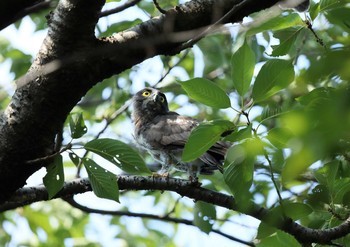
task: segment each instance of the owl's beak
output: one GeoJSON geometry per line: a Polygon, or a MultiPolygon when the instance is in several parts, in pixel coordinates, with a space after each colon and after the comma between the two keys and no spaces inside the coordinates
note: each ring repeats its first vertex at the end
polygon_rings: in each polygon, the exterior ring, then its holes
{"type": "Polygon", "coordinates": [[[157,94],[156,93],[153,97],[153,101],[156,102],[161,102],[161,96],[157,94]]]}

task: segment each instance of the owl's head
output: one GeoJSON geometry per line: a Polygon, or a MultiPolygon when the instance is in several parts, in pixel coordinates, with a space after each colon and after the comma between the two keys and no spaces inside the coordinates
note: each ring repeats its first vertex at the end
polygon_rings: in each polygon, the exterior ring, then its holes
{"type": "Polygon", "coordinates": [[[155,115],[164,114],[168,112],[169,111],[168,107],[168,103],[166,97],[163,93],[156,89],[152,88],[144,88],[138,92],[134,95],[133,100],[134,112],[140,112],[137,114],[144,114],[155,115]]]}

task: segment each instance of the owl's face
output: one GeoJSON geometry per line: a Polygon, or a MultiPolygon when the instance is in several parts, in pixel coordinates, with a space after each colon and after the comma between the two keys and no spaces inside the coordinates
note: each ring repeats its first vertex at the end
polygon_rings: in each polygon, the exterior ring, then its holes
{"type": "Polygon", "coordinates": [[[166,96],[161,92],[155,89],[151,88],[147,88],[140,90],[134,97],[134,108],[138,110],[142,113],[155,114],[163,114],[168,112],[169,111],[166,96]]]}

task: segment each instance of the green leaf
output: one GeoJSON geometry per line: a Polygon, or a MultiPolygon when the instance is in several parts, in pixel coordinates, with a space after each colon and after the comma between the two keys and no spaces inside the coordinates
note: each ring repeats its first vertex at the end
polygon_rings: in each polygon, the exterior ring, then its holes
{"type": "Polygon", "coordinates": [[[313,210],[309,205],[302,203],[284,203],[283,206],[283,208],[285,215],[291,218],[295,221],[304,218],[313,212],[313,210]]]}
{"type": "Polygon", "coordinates": [[[91,159],[83,159],[83,163],[85,168],[86,168],[91,186],[96,196],[103,198],[110,199],[119,202],[119,189],[117,181],[116,175],[112,173],[101,167],[91,159]]]}
{"type": "Polygon", "coordinates": [[[289,129],[285,128],[274,128],[270,130],[267,135],[267,138],[275,147],[280,148],[286,148],[288,145],[289,140],[293,137],[293,135],[291,131],[289,129]]]}
{"type": "Polygon", "coordinates": [[[323,12],[333,9],[341,7],[346,1],[330,0],[320,0],[320,11],[323,12]]]}
{"type": "Polygon", "coordinates": [[[224,138],[225,141],[235,142],[250,138],[252,137],[252,126],[250,125],[246,126],[248,127],[243,128],[236,132],[233,132],[233,133],[229,135],[224,138]]]}
{"type": "Polygon", "coordinates": [[[214,34],[209,36],[197,43],[197,47],[198,46],[205,56],[203,56],[204,69],[203,74],[207,74],[223,66],[227,66],[232,55],[232,52],[228,52],[232,44],[232,40],[226,35],[214,34]],[[226,49],[222,49],[224,45],[226,49]]]}
{"type": "Polygon", "coordinates": [[[47,173],[43,179],[43,182],[48,192],[49,198],[50,199],[54,197],[62,188],[64,183],[64,176],[63,163],[62,156],[60,155],[56,155],[54,159],[53,163],[52,163],[46,167],[47,173]]]}
{"type": "MultiPolygon", "coordinates": [[[[332,202],[336,204],[343,204],[344,202],[343,200],[345,195],[349,193],[350,189],[350,179],[348,178],[343,178],[335,180],[333,187],[334,188],[332,192],[333,192],[332,198],[332,202]]],[[[346,203],[348,203],[347,201],[346,199],[346,203]]]]}
{"type": "Polygon", "coordinates": [[[186,92],[190,98],[201,103],[212,107],[219,108],[227,108],[231,106],[230,100],[224,90],[223,90],[213,82],[203,78],[194,78],[189,80],[180,82],[180,84],[186,92]]]}
{"type": "Polygon", "coordinates": [[[208,234],[212,229],[213,224],[215,219],[216,219],[216,211],[214,205],[200,201],[199,201],[195,203],[194,212],[194,218],[193,222],[195,226],[196,226],[202,231],[208,234]]]}
{"type": "Polygon", "coordinates": [[[75,166],[79,166],[80,162],[80,158],[74,153],[69,153],[69,156],[71,160],[75,166]]]}
{"type": "Polygon", "coordinates": [[[105,32],[104,32],[99,36],[104,36],[104,37],[113,35],[114,34],[128,29],[141,23],[143,21],[140,19],[134,19],[136,20],[128,21],[122,21],[109,25],[105,32]]]}
{"type": "MultiPolygon", "coordinates": [[[[279,15],[270,19],[270,18],[265,22],[264,22],[259,25],[252,25],[247,31],[247,36],[251,36],[261,32],[262,32],[268,31],[266,30],[273,31],[285,29],[290,27],[294,27],[300,25],[304,25],[303,21],[297,13],[293,13],[286,16],[282,15],[279,15]]],[[[263,12],[258,13],[259,15],[263,15],[265,11],[261,11],[263,12]]]]}
{"type": "Polygon", "coordinates": [[[258,232],[256,238],[258,239],[262,239],[268,237],[276,232],[277,229],[274,227],[268,224],[264,223],[264,221],[261,221],[258,228],[258,232]]]}
{"type": "Polygon", "coordinates": [[[301,104],[305,106],[310,105],[312,104],[310,103],[316,102],[321,100],[325,100],[329,99],[331,93],[334,92],[334,88],[322,87],[321,87],[313,90],[307,94],[304,95],[297,98],[296,100],[301,104]]]}
{"type": "Polygon", "coordinates": [[[252,78],[254,70],[255,64],[255,54],[249,46],[245,40],[243,45],[234,53],[231,60],[231,64],[232,78],[233,84],[240,96],[244,96],[248,92],[249,88],[252,78]]]}
{"type": "Polygon", "coordinates": [[[260,118],[261,123],[262,121],[278,117],[279,116],[284,113],[284,111],[287,109],[283,109],[280,105],[275,104],[277,105],[267,105],[264,107],[260,117],[261,119],[260,118]]]}
{"type": "Polygon", "coordinates": [[[306,70],[302,71],[299,77],[302,81],[308,84],[312,83],[316,83],[332,76],[336,75],[343,80],[350,80],[350,75],[347,64],[350,64],[350,50],[347,46],[343,48],[341,47],[334,49],[330,49],[323,52],[321,56],[309,56],[308,58],[310,61],[310,67],[306,70]]]}
{"type": "Polygon", "coordinates": [[[310,17],[313,22],[318,15],[319,15],[320,11],[320,7],[319,3],[315,3],[311,5],[308,12],[309,12],[310,17]]]}
{"type": "Polygon", "coordinates": [[[80,138],[82,136],[87,132],[87,127],[86,127],[84,122],[82,113],[76,113],[78,114],[73,114],[69,116],[69,122],[71,134],[71,137],[74,139],[80,138]]]}
{"type": "Polygon", "coordinates": [[[294,27],[290,27],[292,28],[285,29],[274,33],[274,37],[279,39],[281,44],[277,45],[272,45],[273,51],[270,56],[282,56],[287,54],[295,43],[296,40],[303,29],[302,27],[298,28],[294,27]]]}
{"type": "Polygon", "coordinates": [[[263,148],[261,141],[258,139],[252,138],[240,144],[232,146],[227,152],[226,156],[224,174],[224,179],[226,184],[227,184],[235,198],[239,207],[244,210],[244,209],[248,210],[247,206],[249,202],[251,196],[249,190],[251,186],[253,181],[254,163],[256,159],[257,155],[262,154],[263,148]]]}
{"type": "Polygon", "coordinates": [[[265,63],[262,67],[258,74],[253,87],[252,98],[257,102],[261,101],[267,98],[286,87],[293,81],[294,77],[294,69],[291,61],[284,60],[278,59],[273,59],[275,60],[270,60],[265,63]]]}
{"type": "Polygon", "coordinates": [[[232,122],[224,120],[215,120],[213,121],[203,122],[193,129],[185,145],[184,150],[182,156],[182,160],[186,162],[192,161],[196,159],[206,152],[206,151],[218,141],[225,132],[234,131],[235,126],[232,122]]]}
{"type": "Polygon", "coordinates": [[[20,50],[9,47],[9,49],[5,50],[1,55],[7,58],[11,58],[11,70],[15,75],[16,79],[25,74],[27,69],[30,65],[33,59],[31,55],[26,54],[21,51],[20,50]]]}
{"type": "Polygon", "coordinates": [[[280,230],[276,230],[276,232],[272,235],[266,238],[260,240],[262,241],[255,246],[260,247],[269,247],[273,246],[286,247],[301,247],[301,246],[295,238],[291,235],[287,233],[280,230]]]}
{"type": "Polygon", "coordinates": [[[286,162],[285,166],[282,171],[282,182],[286,187],[290,187],[293,183],[295,179],[317,160],[314,153],[311,149],[307,147],[303,147],[302,149],[292,153],[287,159],[286,162]]]}
{"type": "Polygon", "coordinates": [[[334,184],[337,174],[339,170],[340,162],[336,160],[335,160],[326,164],[322,167],[318,169],[314,172],[314,175],[317,181],[321,184],[326,185],[331,192],[333,192],[334,184]]]}
{"type": "MultiPolygon", "coordinates": [[[[45,231],[44,232],[50,236],[53,236],[54,232],[51,224],[50,223],[50,219],[51,217],[47,215],[47,212],[43,212],[44,210],[36,209],[36,210],[31,207],[25,207],[21,209],[24,211],[20,212],[25,216],[31,231],[34,233],[38,233],[39,228],[40,229],[45,231]]],[[[50,209],[48,206],[45,210],[50,209]]],[[[55,215],[55,212],[53,212],[53,215],[55,215]]],[[[14,221],[13,224],[17,224],[14,221]]]]}
{"type": "Polygon", "coordinates": [[[124,171],[128,173],[135,174],[151,174],[150,170],[146,166],[142,158],[136,151],[126,144],[120,141],[112,139],[106,138],[102,138],[100,139],[96,139],[89,142],[84,145],[85,149],[89,151],[93,152],[99,155],[117,166],[124,171]]]}

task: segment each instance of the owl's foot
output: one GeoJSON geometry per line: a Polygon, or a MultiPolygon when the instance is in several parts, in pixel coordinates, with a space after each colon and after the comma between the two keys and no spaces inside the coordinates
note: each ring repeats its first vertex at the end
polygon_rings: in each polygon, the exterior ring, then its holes
{"type": "Polygon", "coordinates": [[[202,185],[199,181],[198,177],[196,176],[191,176],[190,174],[189,179],[190,183],[191,181],[191,185],[193,185],[195,187],[200,187],[202,185]]]}
{"type": "Polygon", "coordinates": [[[163,177],[168,178],[170,177],[170,176],[169,172],[161,173],[153,172],[152,175],[152,177],[159,178],[165,178],[163,177]]]}
{"type": "Polygon", "coordinates": [[[193,186],[199,186],[197,187],[201,186],[201,182],[200,184],[198,177],[199,173],[198,169],[199,167],[195,165],[190,165],[187,171],[189,181],[190,181],[193,186]]]}

